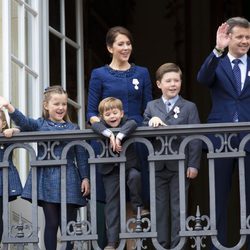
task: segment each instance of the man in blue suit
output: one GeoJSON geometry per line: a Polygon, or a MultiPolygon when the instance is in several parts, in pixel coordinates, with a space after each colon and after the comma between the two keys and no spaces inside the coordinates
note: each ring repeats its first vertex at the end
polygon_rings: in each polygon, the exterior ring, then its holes
{"type": "MultiPolygon", "coordinates": [[[[236,122],[250,122],[250,59],[247,53],[250,47],[250,25],[249,21],[241,17],[234,17],[229,19],[218,28],[216,39],[216,45],[214,49],[206,59],[198,73],[198,82],[206,86],[210,89],[212,101],[212,108],[208,118],[208,123],[236,122]],[[227,53],[224,52],[227,48],[227,53]]],[[[227,246],[227,207],[231,186],[231,181],[237,158],[225,158],[223,159],[215,159],[215,174],[216,196],[216,224],[218,232],[218,239],[221,244],[227,246]]],[[[246,194],[247,216],[250,214],[250,147],[246,146],[245,168],[246,182],[246,194]]],[[[240,134],[233,142],[233,146],[238,147],[241,138],[240,134]]],[[[214,136],[213,142],[216,148],[220,147],[222,142],[216,141],[214,136]]],[[[250,249],[250,244],[248,239],[247,249],[250,249]]]]}

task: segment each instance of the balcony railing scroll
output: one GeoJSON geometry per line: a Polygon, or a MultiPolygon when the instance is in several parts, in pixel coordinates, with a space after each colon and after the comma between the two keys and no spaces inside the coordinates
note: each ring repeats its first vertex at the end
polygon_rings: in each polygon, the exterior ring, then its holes
{"type": "MultiPolygon", "coordinates": [[[[75,242],[75,249],[83,249],[83,243],[90,242],[93,249],[101,249],[98,245],[96,194],[96,173],[95,169],[97,163],[118,163],[120,170],[120,242],[117,249],[124,249],[127,239],[134,239],[134,249],[147,249],[146,241],[150,239],[155,249],[164,250],[157,240],[156,222],[155,187],[155,162],[174,160],[179,162],[180,215],[180,240],[175,250],[182,249],[188,244],[190,249],[199,249],[206,248],[208,238],[219,249],[224,250],[229,249],[242,249],[250,232],[250,216],[246,211],[245,171],[244,160],[246,153],[245,148],[250,139],[250,123],[228,123],[220,124],[179,125],[159,128],[139,127],[123,145],[123,150],[120,155],[112,154],[108,146],[108,141],[102,143],[102,151],[101,155],[96,155],[89,140],[101,140],[91,129],[77,131],[60,132],[25,132],[18,134],[11,138],[0,137],[0,145],[8,145],[4,155],[3,160],[0,165],[3,171],[3,222],[4,228],[2,241],[3,249],[8,249],[8,245],[14,245],[19,249],[24,249],[25,245],[29,244],[35,249],[39,249],[37,185],[36,175],[37,168],[42,167],[59,166],[61,170],[61,235],[60,239],[62,243],[69,241],[75,242]],[[239,237],[239,241],[231,248],[221,245],[217,238],[216,218],[215,209],[215,182],[214,159],[229,157],[238,158],[240,212],[239,216],[240,228],[235,230],[239,237]],[[129,146],[135,142],[144,144],[148,151],[147,159],[149,163],[150,205],[150,216],[142,219],[138,210],[137,216],[126,219],[126,190],[125,173],[126,151],[129,146]],[[66,191],[66,181],[67,153],[75,144],[85,148],[88,153],[89,157],[91,192],[89,203],[90,216],[82,219],[79,212],[76,221],[67,222],[66,191]],[[18,223],[13,223],[10,219],[10,212],[8,204],[8,175],[9,157],[12,152],[19,148],[24,148],[28,155],[29,165],[32,170],[32,201],[31,205],[32,219],[30,224],[24,223],[20,213],[18,223]],[[185,170],[186,146],[194,140],[199,140],[205,145],[207,150],[205,154],[208,162],[209,184],[208,188],[209,198],[209,215],[204,215],[200,210],[200,201],[196,201],[197,207],[195,214],[189,215],[187,210],[185,186],[185,170]],[[38,158],[34,147],[29,143],[36,143],[43,144],[48,157],[38,158]],[[59,141],[69,141],[64,148],[60,158],[54,156],[53,149],[59,141]],[[212,134],[221,142],[222,147],[215,149],[210,138],[212,134]],[[239,146],[235,148],[231,141],[239,135],[241,139],[239,146]],[[173,149],[172,144],[180,136],[182,139],[178,149],[173,149]],[[156,150],[152,141],[152,137],[161,143],[161,148],[156,150]]],[[[117,133],[118,129],[113,129],[113,133],[117,133]]]]}

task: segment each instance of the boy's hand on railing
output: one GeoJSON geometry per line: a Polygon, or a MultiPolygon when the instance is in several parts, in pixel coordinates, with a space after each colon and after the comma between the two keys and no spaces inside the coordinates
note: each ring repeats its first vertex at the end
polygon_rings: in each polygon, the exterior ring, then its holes
{"type": "Polygon", "coordinates": [[[186,175],[187,175],[187,178],[193,179],[197,177],[198,173],[198,169],[196,169],[198,168],[188,167],[186,175]]]}
{"type": "Polygon", "coordinates": [[[116,149],[116,143],[114,134],[112,133],[110,136],[110,146],[113,151],[117,150],[116,149]]]}
{"type": "Polygon", "coordinates": [[[90,183],[88,178],[84,178],[82,181],[81,186],[81,191],[83,196],[88,196],[90,193],[90,183]]]}
{"type": "Polygon", "coordinates": [[[116,149],[115,151],[118,153],[120,153],[122,150],[121,140],[116,137],[115,139],[116,149]]]}
{"type": "Polygon", "coordinates": [[[149,121],[149,126],[152,127],[157,127],[161,125],[166,126],[168,126],[158,117],[152,117],[149,121]]]}

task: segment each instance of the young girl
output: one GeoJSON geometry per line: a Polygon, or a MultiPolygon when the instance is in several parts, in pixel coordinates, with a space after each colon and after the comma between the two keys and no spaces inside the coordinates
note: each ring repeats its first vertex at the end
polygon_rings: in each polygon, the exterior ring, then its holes
{"type": "MultiPolygon", "coordinates": [[[[9,200],[11,201],[16,199],[22,192],[22,187],[19,175],[17,170],[13,164],[12,159],[12,155],[11,153],[9,158],[8,179],[8,183],[9,185],[8,190],[9,200]]],[[[5,114],[3,110],[0,110],[0,132],[1,134],[2,132],[5,137],[11,137],[14,133],[18,133],[20,129],[16,128],[9,128],[7,122],[5,114]]],[[[1,241],[3,230],[3,223],[2,219],[3,207],[3,203],[2,199],[3,193],[3,172],[1,167],[0,169],[0,241],[1,241]]],[[[0,145],[0,161],[2,161],[5,150],[9,145],[7,144],[3,144],[5,145],[0,145]]]]}
{"type": "MultiPolygon", "coordinates": [[[[80,128],[69,121],[67,110],[67,94],[61,86],[51,86],[45,90],[43,102],[43,116],[37,119],[27,118],[18,110],[2,97],[0,97],[0,107],[5,107],[8,111],[11,118],[22,131],[55,131],[76,130],[80,128]]],[[[44,237],[46,250],[55,250],[57,243],[57,230],[60,225],[61,213],[60,215],[61,189],[60,178],[61,168],[57,166],[53,167],[49,166],[50,167],[41,167],[37,168],[37,181],[38,203],[43,209],[45,217],[45,226],[44,237]]],[[[67,179],[66,177],[67,187],[66,191],[67,199],[67,221],[76,220],[77,207],[86,206],[86,199],[82,196],[88,196],[90,188],[89,185],[88,173],[87,154],[83,147],[79,146],[75,146],[70,149],[67,155],[67,179]],[[76,158],[77,168],[74,162],[76,158]]],[[[32,177],[30,172],[22,194],[22,197],[31,201],[32,195],[32,177]]],[[[60,158],[63,149],[67,142],[62,141],[53,148],[53,153],[56,157],[60,158]]],[[[43,156],[46,153],[44,147],[38,145],[38,158],[43,156]]],[[[69,241],[66,250],[71,249],[74,247],[69,241]]]]}

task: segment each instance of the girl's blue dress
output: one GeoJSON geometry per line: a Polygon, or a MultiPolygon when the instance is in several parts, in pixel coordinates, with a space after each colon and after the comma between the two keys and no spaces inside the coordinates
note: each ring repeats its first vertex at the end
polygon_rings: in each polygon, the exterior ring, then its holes
{"type": "MultiPolygon", "coordinates": [[[[82,196],[81,189],[81,182],[84,178],[88,178],[89,174],[88,164],[87,160],[88,156],[87,152],[82,146],[75,146],[70,148],[67,155],[66,186],[67,203],[83,206],[86,205],[86,199],[82,196]]],[[[61,173],[61,168],[60,167],[47,166],[49,167],[37,167],[37,180],[38,204],[41,205],[41,202],[61,203],[61,185],[60,181],[61,173]]],[[[25,117],[19,110],[15,109],[14,113],[10,113],[10,117],[21,130],[22,131],[51,131],[76,130],[80,127],[70,122],[58,123],[42,118],[34,119],[25,117]]],[[[32,196],[32,176],[30,172],[22,194],[22,198],[31,200],[32,196]]],[[[60,159],[62,151],[69,141],[60,141],[59,144],[55,144],[54,147],[53,154],[60,159]]],[[[38,144],[38,158],[42,157],[45,153],[45,160],[48,159],[48,153],[44,147],[45,146],[38,144]]],[[[54,142],[50,142],[51,146],[54,142]]],[[[49,159],[53,161],[53,158],[49,159]]]]}
{"type": "MultiPolygon", "coordinates": [[[[13,156],[12,152],[9,156],[8,178],[8,190],[9,200],[13,200],[17,198],[17,196],[21,195],[22,191],[22,187],[19,175],[17,170],[13,163],[12,158],[12,154],[13,156]]],[[[3,171],[4,170],[0,169],[0,196],[3,196],[3,171]]],[[[3,144],[5,145],[0,145],[0,161],[4,160],[3,159],[3,156],[6,149],[9,145],[7,144],[3,144]]]]}

